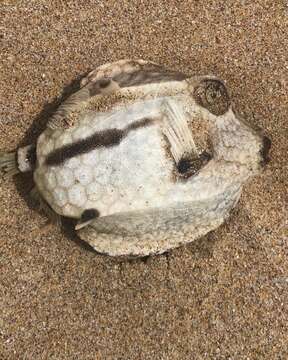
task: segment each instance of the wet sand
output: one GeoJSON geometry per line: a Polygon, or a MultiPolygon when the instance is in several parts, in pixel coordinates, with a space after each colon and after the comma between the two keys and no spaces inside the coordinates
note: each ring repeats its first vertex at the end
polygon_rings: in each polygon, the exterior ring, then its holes
{"type": "Polygon", "coordinates": [[[275,0],[241,1],[175,1],[112,1],[93,1],[1,0],[0,5],[0,50],[1,56],[0,79],[0,150],[9,150],[34,141],[60,100],[77,88],[79,78],[98,65],[123,58],[145,58],[191,74],[215,74],[227,82],[239,111],[252,123],[265,129],[272,140],[271,161],[264,173],[247,184],[240,201],[229,221],[215,232],[192,244],[172,251],[165,255],[121,263],[92,251],[72,235],[67,224],[62,231],[54,226],[43,228],[47,220],[29,200],[28,193],[33,185],[30,176],[21,176],[11,181],[0,180],[0,359],[86,359],[144,359],[247,359],[288,359],[288,242],[284,227],[287,222],[287,160],[288,108],[287,104],[288,76],[288,6],[286,1],[275,0]]]}

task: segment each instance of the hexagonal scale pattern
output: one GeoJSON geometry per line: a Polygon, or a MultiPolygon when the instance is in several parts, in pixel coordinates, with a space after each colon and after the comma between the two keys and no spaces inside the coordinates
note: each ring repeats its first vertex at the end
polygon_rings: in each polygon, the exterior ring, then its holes
{"type": "Polygon", "coordinates": [[[64,130],[47,130],[40,136],[37,148],[37,156],[43,160],[35,172],[35,181],[41,193],[55,211],[67,217],[79,217],[85,209],[94,208],[98,210],[101,216],[109,215],[115,212],[128,211],[145,208],[150,204],[158,206],[164,203],[165,193],[171,185],[170,175],[173,164],[166,156],[157,127],[149,126],[133,132],[122,140],[119,145],[106,148],[102,147],[96,148],[86,153],[85,152],[68,159],[58,166],[46,166],[45,161],[48,147],[50,152],[60,148],[65,145],[85,139],[98,131],[108,128],[123,128],[132,122],[135,116],[141,117],[144,108],[142,104],[138,106],[134,105],[129,109],[124,109],[110,116],[96,115],[92,116],[91,113],[82,117],[84,121],[77,126],[64,130]],[[162,190],[159,196],[159,177],[163,178],[161,184],[162,190]],[[145,183],[145,192],[141,187],[145,183]]]}

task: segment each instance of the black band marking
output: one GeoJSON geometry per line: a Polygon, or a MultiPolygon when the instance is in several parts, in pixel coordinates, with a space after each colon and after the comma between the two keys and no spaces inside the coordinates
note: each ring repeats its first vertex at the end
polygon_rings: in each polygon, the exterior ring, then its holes
{"type": "Polygon", "coordinates": [[[62,164],[69,159],[74,157],[78,155],[87,153],[99,147],[110,147],[119,145],[122,139],[126,137],[130,131],[137,130],[138,128],[142,128],[152,124],[155,121],[152,119],[145,118],[129,125],[123,129],[118,129],[114,128],[101,131],[97,132],[90,136],[85,139],[79,141],[72,144],[68,144],[51,152],[46,159],[46,166],[58,166],[62,164]]]}

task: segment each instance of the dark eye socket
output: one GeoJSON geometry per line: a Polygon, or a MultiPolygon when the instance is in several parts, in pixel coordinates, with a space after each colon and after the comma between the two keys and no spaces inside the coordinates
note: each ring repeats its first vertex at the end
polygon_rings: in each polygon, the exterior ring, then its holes
{"type": "Polygon", "coordinates": [[[203,79],[200,83],[194,90],[194,97],[197,103],[201,106],[205,108],[215,115],[223,115],[229,110],[230,106],[230,99],[227,90],[225,86],[221,81],[214,79],[203,79]]]}
{"type": "Polygon", "coordinates": [[[206,91],[206,97],[208,101],[212,103],[220,99],[222,95],[223,91],[223,88],[221,92],[221,87],[219,84],[215,84],[213,83],[208,85],[206,91]]]}

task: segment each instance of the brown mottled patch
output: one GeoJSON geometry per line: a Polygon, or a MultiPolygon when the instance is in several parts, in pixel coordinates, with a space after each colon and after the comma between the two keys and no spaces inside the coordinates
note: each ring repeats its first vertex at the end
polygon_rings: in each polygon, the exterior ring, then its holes
{"type": "MultiPolygon", "coordinates": [[[[103,75],[103,77],[93,81],[93,77],[88,84],[89,92],[90,96],[100,95],[104,89],[108,88],[111,83],[112,82],[122,88],[145,85],[147,84],[160,83],[174,81],[181,81],[189,77],[187,75],[180,72],[172,71],[166,69],[159,65],[154,64],[150,63],[144,64],[140,64],[135,61],[131,61],[127,64],[134,68],[134,71],[125,71],[123,68],[122,71],[118,72],[114,75],[108,73],[103,75]]],[[[97,75],[97,68],[96,70],[95,70],[97,75]]]]}
{"type": "Polygon", "coordinates": [[[171,72],[165,69],[156,71],[151,71],[145,69],[130,73],[120,73],[112,79],[117,82],[121,88],[128,87],[137,86],[147,84],[167,82],[174,81],[180,81],[185,80],[188,76],[182,73],[178,72],[171,72]]]}
{"type": "Polygon", "coordinates": [[[101,94],[101,90],[105,89],[110,85],[111,81],[110,79],[102,79],[88,85],[89,93],[89,95],[92,97],[101,94]]]}

